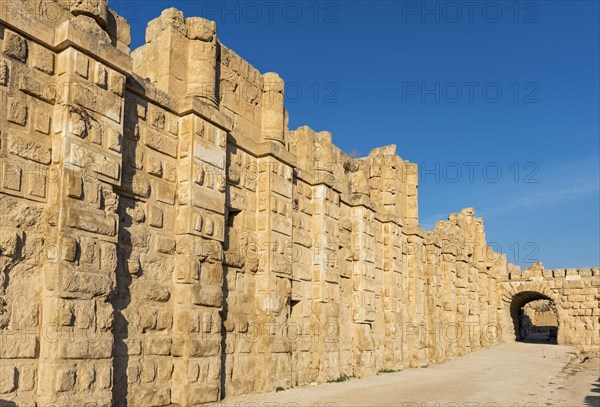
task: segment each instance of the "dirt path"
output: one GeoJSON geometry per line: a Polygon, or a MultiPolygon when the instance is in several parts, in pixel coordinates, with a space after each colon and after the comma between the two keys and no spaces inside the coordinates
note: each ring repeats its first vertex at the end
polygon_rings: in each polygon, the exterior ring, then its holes
{"type": "Polygon", "coordinates": [[[575,357],[575,349],[568,347],[542,344],[515,343],[500,345],[440,364],[420,369],[409,369],[399,372],[352,380],[346,382],[303,387],[275,393],[227,398],[219,406],[228,407],[251,407],[305,406],[320,407],[365,406],[440,407],[497,407],[501,406],[520,407],[556,406],[565,407],[600,407],[600,358],[592,358],[581,364],[575,357]]]}

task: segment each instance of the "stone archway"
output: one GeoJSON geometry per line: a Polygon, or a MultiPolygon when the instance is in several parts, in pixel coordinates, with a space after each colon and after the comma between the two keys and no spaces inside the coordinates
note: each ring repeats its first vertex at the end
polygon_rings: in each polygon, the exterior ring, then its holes
{"type": "Polygon", "coordinates": [[[552,302],[556,310],[556,317],[558,324],[558,331],[556,339],[556,344],[565,344],[564,337],[564,333],[561,329],[568,318],[561,306],[555,293],[547,286],[538,282],[526,281],[520,281],[520,282],[508,284],[503,284],[504,290],[502,297],[503,305],[502,319],[505,327],[503,337],[506,342],[513,342],[519,339],[519,314],[525,305],[538,300],[548,300],[552,302]]]}
{"type": "MultiPolygon", "coordinates": [[[[541,300],[546,300],[551,302],[556,307],[553,299],[546,295],[535,291],[522,291],[513,296],[509,308],[516,340],[523,341],[528,340],[528,334],[532,331],[532,327],[535,326],[535,322],[531,320],[529,315],[524,312],[528,304],[532,304],[541,300]],[[525,325],[525,321],[528,321],[529,325],[525,325]]],[[[553,330],[548,332],[548,340],[552,339],[555,344],[557,339],[556,331],[553,330]]],[[[557,325],[556,329],[558,329],[558,312],[554,310],[556,317],[557,325]]]]}

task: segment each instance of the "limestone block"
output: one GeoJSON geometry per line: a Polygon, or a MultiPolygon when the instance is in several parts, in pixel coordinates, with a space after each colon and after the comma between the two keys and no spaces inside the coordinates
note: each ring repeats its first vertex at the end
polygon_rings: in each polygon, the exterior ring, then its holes
{"type": "Polygon", "coordinates": [[[74,15],[83,15],[91,17],[102,27],[106,27],[108,19],[108,0],[68,0],[69,8],[70,12],[74,15]]]}
{"type": "Polygon", "coordinates": [[[106,89],[108,82],[108,72],[104,65],[98,62],[95,64],[94,75],[94,83],[101,88],[106,89]]]}
{"type": "Polygon", "coordinates": [[[2,366],[0,369],[0,394],[5,394],[13,392],[17,389],[17,377],[18,373],[16,368],[13,366],[2,366]]]}
{"type": "Polygon", "coordinates": [[[54,381],[54,391],[58,393],[59,392],[64,392],[69,391],[73,389],[75,384],[75,380],[76,370],[74,366],[65,366],[56,368],[55,372],[54,381]]]}
{"type": "Polygon", "coordinates": [[[5,86],[8,84],[9,76],[9,69],[8,64],[4,59],[0,59],[0,86],[5,86]]]}
{"type": "Polygon", "coordinates": [[[36,69],[49,75],[53,75],[55,70],[55,60],[54,53],[39,45],[35,45],[33,48],[33,63],[36,69]]]}
{"type": "Polygon", "coordinates": [[[147,162],[146,167],[149,174],[154,175],[158,177],[162,177],[162,163],[160,159],[153,155],[147,155],[147,162]]]}
{"type": "Polygon", "coordinates": [[[21,62],[26,62],[28,55],[28,45],[26,40],[22,36],[6,29],[5,34],[3,51],[5,55],[16,59],[21,62]]]}
{"type": "Polygon", "coordinates": [[[83,54],[79,52],[74,52],[74,71],[80,76],[85,79],[87,79],[89,74],[89,58],[83,54]]]}
{"type": "Polygon", "coordinates": [[[100,274],[87,271],[88,272],[81,272],[65,270],[61,270],[59,277],[59,285],[58,287],[62,294],[63,298],[72,298],[72,296],[77,296],[83,298],[91,298],[99,296],[105,296],[111,293],[114,284],[110,277],[100,274]]]}
{"type": "MultiPolygon", "coordinates": [[[[149,198],[151,191],[151,186],[150,182],[147,178],[142,175],[135,174],[131,182],[131,189],[134,194],[142,198],[149,198]]],[[[160,213],[161,220],[162,218],[162,210],[160,213]]],[[[150,224],[153,226],[157,226],[151,222],[150,224]]],[[[157,227],[162,227],[162,219],[161,224],[157,227]]]]}
{"type": "Polygon", "coordinates": [[[28,114],[28,107],[23,101],[17,100],[13,98],[9,98],[8,104],[8,108],[6,113],[8,121],[17,124],[21,126],[25,126],[27,122],[28,114]]]}
{"type": "Polygon", "coordinates": [[[21,191],[22,181],[22,168],[18,165],[14,163],[6,162],[2,166],[2,187],[6,189],[18,192],[21,191]]]}
{"type": "Polygon", "coordinates": [[[163,237],[157,236],[155,242],[155,249],[159,252],[167,254],[172,254],[175,252],[176,246],[176,240],[172,238],[168,237],[163,237]]]}
{"type": "Polygon", "coordinates": [[[221,349],[221,345],[220,336],[214,335],[209,336],[205,336],[201,339],[191,339],[186,345],[186,354],[190,357],[202,357],[215,356],[220,354],[221,349]]]}
{"type": "Polygon", "coordinates": [[[18,385],[20,390],[25,392],[33,390],[35,387],[36,379],[36,375],[37,371],[34,365],[21,365],[18,371],[19,376],[18,385]]]}
{"type": "Polygon", "coordinates": [[[0,340],[2,345],[0,348],[0,359],[15,359],[34,358],[38,347],[38,341],[34,334],[26,335],[17,335],[9,333],[2,333],[0,336],[0,340]]]}
{"type": "Polygon", "coordinates": [[[38,109],[34,117],[34,130],[35,130],[46,135],[50,135],[51,121],[50,115],[46,111],[38,109]]]}
{"type": "Polygon", "coordinates": [[[165,136],[154,130],[146,129],[145,133],[145,144],[149,147],[157,151],[172,157],[177,157],[177,142],[165,136]]]}
{"type": "Polygon", "coordinates": [[[197,17],[186,18],[186,22],[188,31],[188,37],[192,40],[198,40],[206,42],[210,42],[216,34],[216,25],[214,21],[207,20],[203,18],[197,17]]]}
{"type": "Polygon", "coordinates": [[[193,292],[193,303],[199,305],[209,306],[216,307],[220,307],[222,303],[223,298],[223,294],[221,288],[217,287],[204,287],[200,289],[193,292]]]}
{"type": "Polygon", "coordinates": [[[111,70],[109,73],[109,81],[108,86],[110,91],[121,98],[124,94],[125,82],[125,77],[119,73],[111,70]]]}
{"type": "Polygon", "coordinates": [[[166,356],[171,354],[171,349],[172,339],[169,337],[147,336],[144,346],[144,351],[146,355],[161,355],[166,356]]]}
{"type": "Polygon", "coordinates": [[[61,244],[61,258],[66,261],[72,262],[75,261],[76,255],[77,253],[78,243],[76,239],[72,237],[63,237],[61,244]]]}
{"type": "Polygon", "coordinates": [[[19,85],[19,89],[26,93],[43,101],[50,104],[54,104],[56,100],[57,96],[57,92],[55,87],[53,86],[37,80],[28,76],[25,76],[20,79],[19,85]]]}
{"type": "Polygon", "coordinates": [[[100,214],[96,211],[86,210],[79,210],[72,208],[73,209],[68,209],[67,214],[66,224],[71,227],[74,228],[89,232],[101,234],[107,236],[115,236],[116,232],[116,220],[114,216],[100,214]]]}
{"type": "Polygon", "coordinates": [[[87,149],[77,144],[71,144],[70,152],[67,158],[67,162],[82,168],[90,170],[111,180],[115,181],[120,179],[121,169],[120,162],[116,157],[87,149]]]}
{"type": "Polygon", "coordinates": [[[219,391],[219,386],[215,384],[205,383],[195,383],[183,387],[177,391],[177,395],[174,394],[174,398],[176,397],[180,404],[185,405],[199,405],[218,401],[219,391]]]}
{"type": "Polygon", "coordinates": [[[154,386],[147,387],[137,386],[132,388],[132,393],[129,400],[132,405],[137,406],[149,406],[147,407],[168,406],[171,402],[171,390],[168,388],[158,388],[154,386]]]}

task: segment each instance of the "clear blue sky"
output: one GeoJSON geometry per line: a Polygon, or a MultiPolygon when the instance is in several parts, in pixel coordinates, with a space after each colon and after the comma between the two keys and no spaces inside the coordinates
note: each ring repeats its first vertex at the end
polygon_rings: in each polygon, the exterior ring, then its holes
{"type": "Polygon", "coordinates": [[[346,152],[357,151],[364,156],[374,147],[396,143],[399,155],[420,165],[419,209],[421,225],[430,230],[436,221],[464,207],[475,207],[477,216],[484,216],[488,242],[507,254],[510,261],[523,265],[540,259],[547,268],[600,266],[600,235],[599,1],[470,2],[402,1],[276,1],[254,2],[220,1],[110,1],[110,6],[129,19],[132,26],[132,49],[143,43],[146,24],[170,6],[183,10],[186,16],[201,16],[217,21],[219,39],[262,72],[275,71],[287,82],[286,106],[289,111],[291,129],[306,124],[316,130],[331,130],[336,144],[346,152]]]}

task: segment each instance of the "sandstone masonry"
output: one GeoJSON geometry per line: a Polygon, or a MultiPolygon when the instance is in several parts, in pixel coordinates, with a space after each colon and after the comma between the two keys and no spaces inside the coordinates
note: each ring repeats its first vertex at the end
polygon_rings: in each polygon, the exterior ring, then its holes
{"type": "Polygon", "coordinates": [[[273,73],[262,74],[218,41],[214,22],[169,9],[148,24],[145,45],[131,53],[128,22],[107,7],[107,0],[29,0],[1,4],[0,26],[0,400],[24,406],[194,406],[219,400],[226,395],[268,391],[349,376],[357,377],[447,360],[515,337],[515,314],[528,302],[544,298],[555,303],[559,323],[558,342],[596,353],[600,345],[600,271],[596,269],[545,270],[539,263],[522,272],[486,245],[483,223],[470,208],[452,215],[429,233],[418,226],[417,166],[397,156],[395,145],[375,149],[365,158],[351,158],[332,144],[332,135],[305,127],[289,130],[281,77],[273,73]]]}

